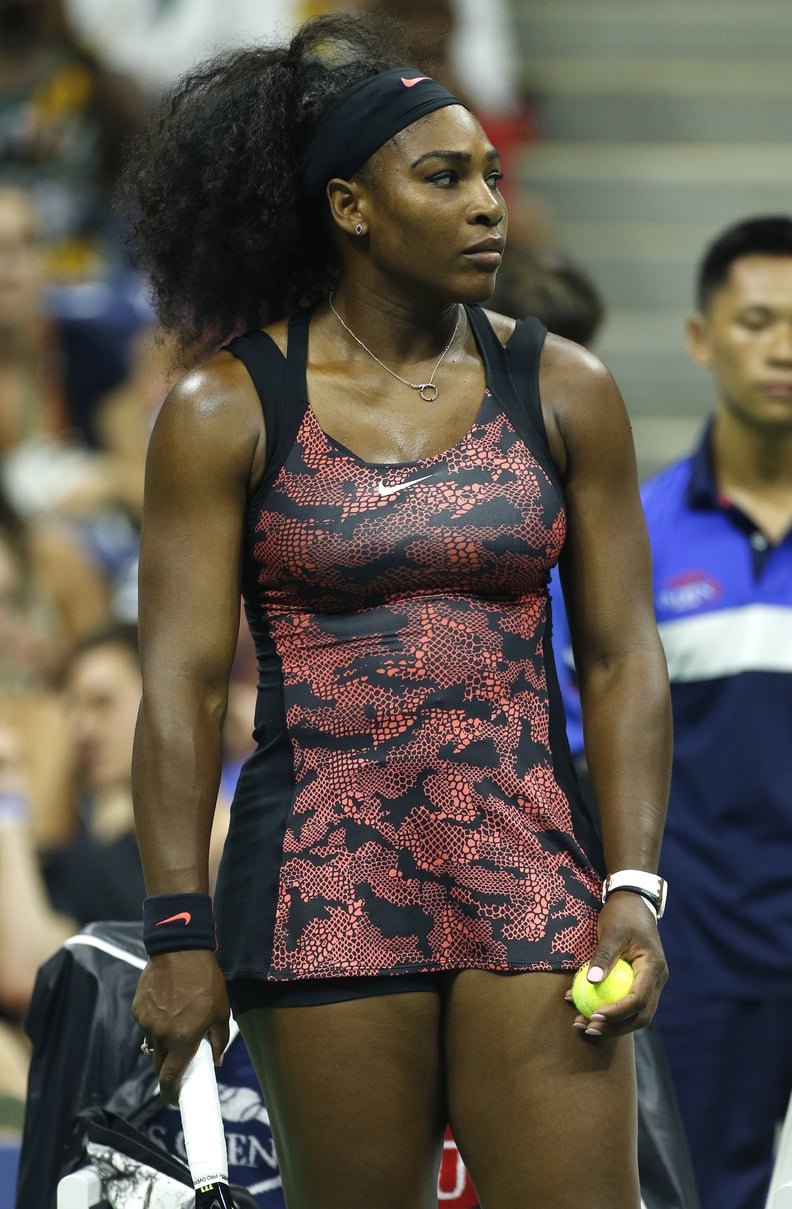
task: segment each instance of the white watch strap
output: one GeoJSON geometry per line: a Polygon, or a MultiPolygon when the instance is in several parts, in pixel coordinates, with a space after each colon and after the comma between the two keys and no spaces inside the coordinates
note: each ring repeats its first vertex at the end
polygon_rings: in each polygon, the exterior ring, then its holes
{"type": "Polygon", "coordinates": [[[604,903],[612,891],[621,890],[627,890],[639,894],[653,911],[656,918],[660,918],[664,911],[667,887],[665,881],[657,875],[642,870],[632,869],[624,869],[609,875],[604,881],[602,898],[604,903]]]}
{"type": "Polygon", "coordinates": [[[653,900],[648,897],[644,892],[627,886],[618,888],[618,889],[634,894],[639,900],[651,913],[655,921],[659,919],[658,910],[653,900]]]}

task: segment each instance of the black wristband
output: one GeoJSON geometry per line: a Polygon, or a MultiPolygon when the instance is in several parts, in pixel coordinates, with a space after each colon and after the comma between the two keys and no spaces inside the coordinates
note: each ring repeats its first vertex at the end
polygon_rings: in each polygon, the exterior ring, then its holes
{"type": "Polygon", "coordinates": [[[143,940],[147,955],[152,956],[167,952],[200,949],[216,950],[217,946],[215,923],[210,895],[196,893],[153,895],[143,900],[143,940]]]}

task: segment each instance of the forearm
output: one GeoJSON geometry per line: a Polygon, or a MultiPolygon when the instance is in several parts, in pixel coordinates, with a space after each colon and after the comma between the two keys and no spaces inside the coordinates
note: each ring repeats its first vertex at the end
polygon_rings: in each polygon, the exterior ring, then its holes
{"type": "Polygon", "coordinates": [[[661,645],[652,640],[631,653],[597,661],[582,674],[580,684],[586,756],[599,811],[607,869],[611,872],[627,868],[657,871],[670,781],[672,735],[671,715],[666,666],[661,645]]]}
{"type": "Polygon", "coordinates": [[[177,698],[172,694],[158,694],[154,705],[144,695],[136,732],[133,759],[133,792],[136,829],[148,894],[208,893],[210,840],[221,770],[221,739],[224,697],[206,693],[177,698]]]}
{"type": "Polygon", "coordinates": [[[28,1008],[38,967],[56,951],[66,938],[77,930],[75,923],[53,911],[46,895],[27,820],[21,816],[16,816],[0,802],[0,1003],[8,1011],[22,1015],[28,1008]]]}

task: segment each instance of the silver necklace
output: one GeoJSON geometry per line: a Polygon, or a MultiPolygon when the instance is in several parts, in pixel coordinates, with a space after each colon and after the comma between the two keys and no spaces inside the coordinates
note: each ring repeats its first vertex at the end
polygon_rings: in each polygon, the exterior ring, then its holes
{"type": "Polygon", "coordinates": [[[457,320],[450,340],[436,363],[428,380],[422,383],[414,383],[399,375],[376,356],[352,330],[346,323],[333,305],[333,293],[331,293],[328,300],[330,308],[341,325],[346,331],[367,354],[393,377],[414,390],[418,390],[423,400],[427,402],[433,402],[439,397],[439,388],[434,381],[435,374],[449,351],[455,339],[459,325],[460,313],[458,308],[457,320]]]}

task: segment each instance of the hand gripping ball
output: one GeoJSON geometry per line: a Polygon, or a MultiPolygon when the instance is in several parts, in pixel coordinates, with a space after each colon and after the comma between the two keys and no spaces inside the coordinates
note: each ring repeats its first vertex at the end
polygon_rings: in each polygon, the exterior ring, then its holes
{"type": "Polygon", "coordinates": [[[573,980],[572,994],[574,1003],[580,1013],[589,1019],[600,1006],[617,1002],[627,995],[631,988],[634,980],[634,972],[632,966],[623,959],[619,959],[608,976],[600,983],[589,982],[586,977],[590,963],[586,962],[577,972],[573,980]]]}

